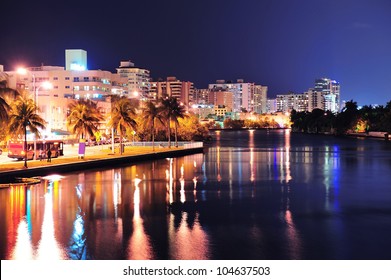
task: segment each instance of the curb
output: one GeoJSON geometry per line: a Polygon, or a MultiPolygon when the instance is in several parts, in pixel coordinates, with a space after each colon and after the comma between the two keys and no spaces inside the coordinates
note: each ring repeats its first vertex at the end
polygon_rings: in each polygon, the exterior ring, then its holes
{"type": "Polygon", "coordinates": [[[107,158],[67,163],[50,165],[50,166],[35,167],[27,169],[20,169],[0,172],[0,181],[6,181],[3,179],[8,179],[18,177],[35,177],[44,176],[55,173],[67,173],[77,171],[86,170],[94,168],[110,167],[111,166],[127,164],[132,165],[138,162],[160,159],[171,157],[177,157],[204,152],[203,146],[198,148],[190,148],[172,151],[157,152],[139,155],[119,156],[111,158],[107,158]]]}

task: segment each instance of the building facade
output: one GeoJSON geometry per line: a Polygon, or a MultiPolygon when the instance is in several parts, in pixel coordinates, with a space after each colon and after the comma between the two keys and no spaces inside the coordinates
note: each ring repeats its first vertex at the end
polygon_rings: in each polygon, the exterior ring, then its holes
{"type": "Polygon", "coordinates": [[[85,50],[77,49],[67,49],[65,52],[65,70],[81,71],[88,70],[87,63],[87,53],[85,50]]]}
{"type": "Polygon", "coordinates": [[[209,91],[208,104],[212,104],[216,106],[223,106],[227,108],[232,111],[233,107],[233,93],[230,91],[225,91],[218,89],[213,89],[209,91]]]}
{"type": "Polygon", "coordinates": [[[111,103],[108,95],[123,95],[127,93],[127,80],[118,75],[107,71],[97,70],[89,70],[81,71],[65,70],[64,67],[52,66],[29,67],[25,74],[21,74],[16,71],[7,71],[8,83],[10,87],[25,90],[31,93],[31,96],[35,101],[39,109],[39,115],[47,121],[47,128],[44,132],[44,137],[53,138],[52,131],[67,131],[66,120],[68,113],[68,106],[73,100],[82,99],[90,99],[98,102],[98,106],[103,114],[109,114],[111,110],[111,103]],[[52,87],[48,90],[43,86],[45,82],[49,82],[52,87]]]}
{"type": "Polygon", "coordinates": [[[149,95],[155,100],[166,96],[175,97],[180,102],[188,109],[194,104],[193,100],[194,90],[194,84],[189,81],[183,81],[179,80],[175,77],[167,77],[166,81],[160,80],[155,82],[151,82],[151,89],[149,95]]]}
{"type": "Polygon", "coordinates": [[[116,69],[119,76],[127,79],[128,90],[128,96],[131,98],[137,98],[142,100],[149,99],[153,99],[153,96],[150,95],[151,83],[150,75],[150,71],[146,69],[135,67],[134,63],[130,61],[121,61],[120,66],[116,69]]]}
{"type": "Polygon", "coordinates": [[[276,100],[277,111],[287,113],[291,112],[292,110],[301,111],[307,111],[311,112],[315,109],[320,109],[326,111],[330,111],[337,114],[340,110],[340,87],[339,83],[333,80],[327,78],[315,79],[315,87],[308,90],[308,91],[301,94],[295,94],[293,93],[277,95],[276,100]]]}
{"type": "Polygon", "coordinates": [[[277,102],[276,98],[269,98],[271,99],[267,99],[267,113],[273,113],[277,112],[277,102]]]}
{"type": "Polygon", "coordinates": [[[209,84],[208,89],[216,91],[228,91],[232,92],[233,96],[233,104],[232,106],[233,112],[241,112],[244,110],[249,111],[253,111],[253,107],[254,83],[244,83],[243,79],[239,79],[235,82],[222,80],[217,80],[215,84],[209,84]]]}
{"type": "Polygon", "coordinates": [[[254,102],[253,101],[254,107],[254,112],[260,114],[268,113],[267,112],[267,94],[268,88],[267,86],[255,85],[254,86],[254,98],[253,96],[254,102]]]}
{"type": "Polygon", "coordinates": [[[210,91],[209,89],[194,89],[194,91],[192,103],[195,104],[210,104],[208,100],[209,99],[209,95],[210,91]]]}
{"type": "Polygon", "coordinates": [[[320,108],[326,111],[328,110],[334,113],[336,113],[340,111],[340,86],[339,82],[336,81],[328,78],[320,78],[315,80],[315,84],[314,91],[316,92],[320,92],[322,96],[323,100],[323,108],[320,108]]]}

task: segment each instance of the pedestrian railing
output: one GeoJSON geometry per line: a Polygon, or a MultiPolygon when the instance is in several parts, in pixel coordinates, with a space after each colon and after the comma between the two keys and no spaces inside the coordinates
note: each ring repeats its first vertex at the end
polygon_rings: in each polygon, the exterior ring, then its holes
{"type": "MultiPolygon", "coordinates": [[[[163,141],[153,142],[149,141],[147,142],[128,142],[122,143],[126,146],[145,147],[152,147],[153,145],[156,147],[168,147],[168,145],[169,145],[167,141],[161,142],[163,141]]],[[[181,142],[177,142],[178,147],[189,148],[196,148],[203,147],[203,142],[187,142],[179,141],[181,142]]],[[[176,144],[173,140],[171,143],[171,147],[175,147],[177,145],[176,144]]]]}

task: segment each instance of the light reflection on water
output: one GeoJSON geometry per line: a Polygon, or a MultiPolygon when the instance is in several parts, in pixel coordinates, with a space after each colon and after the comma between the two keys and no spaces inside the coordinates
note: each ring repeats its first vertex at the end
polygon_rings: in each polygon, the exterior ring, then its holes
{"type": "Polygon", "coordinates": [[[150,239],[148,235],[144,229],[143,220],[140,214],[140,189],[139,184],[141,179],[135,177],[134,182],[135,188],[133,198],[134,209],[133,220],[133,232],[131,236],[129,241],[128,254],[128,258],[132,259],[141,260],[153,259],[154,257],[152,247],[150,243],[150,239]]]}
{"type": "Polygon", "coordinates": [[[298,135],[286,131],[258,131],[220,132],[215,135],[216,140],[208,149],[208,153],[142,163],[136,165],[69,174],[44,180],[41,185],[13,187],[0,190],[0,219],[6,222],[0,226],[1,259],[268,259],[391,259],[391,242],[387,236],[391,228],[391,192],[388,185],[391,180],[391,143],[373,140],[362,141],[324,136],[298,135]]]}

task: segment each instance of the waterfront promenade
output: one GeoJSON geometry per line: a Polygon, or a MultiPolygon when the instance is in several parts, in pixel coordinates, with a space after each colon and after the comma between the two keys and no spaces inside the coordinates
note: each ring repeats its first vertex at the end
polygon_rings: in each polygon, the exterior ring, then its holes
{"type": "Polygon", "coordinates": [[[87,147],[85,156],[81,158],[75,151],[69,153],[65,152],[65,156],[51,159],[51,163],[46,160],[30,160],[27,162],[28,168],[24,168],[24,161],[9,161],[0,163],[0,183],[5,183],[15,177],[20,177],[43,176],[54,173],[60,173],[69,172],[91,168],[104,168],[109,166],[125,164],[130,164],[141,161],[158,159],[170,157],[174,157],[203,152],[203,148],[202,143],[194,143],[196,144],[176,147],[172,144],[171,148],[158,146],[154,149],[150,146],[143,147],[137,146],[127,146],[121,156],[118,147],[112,152],[108,145],[104,146],[87,147]]]}

